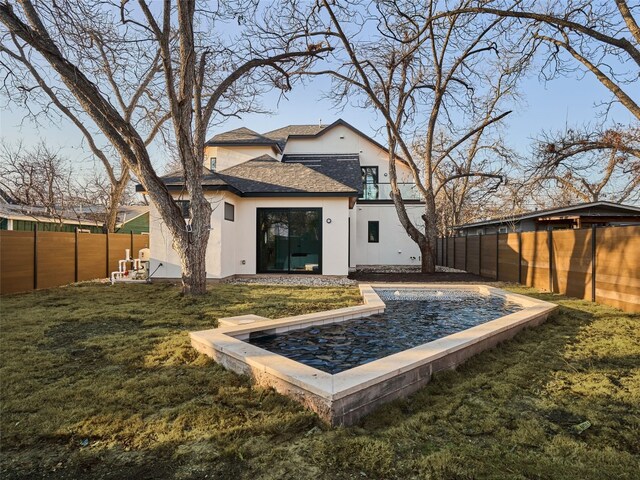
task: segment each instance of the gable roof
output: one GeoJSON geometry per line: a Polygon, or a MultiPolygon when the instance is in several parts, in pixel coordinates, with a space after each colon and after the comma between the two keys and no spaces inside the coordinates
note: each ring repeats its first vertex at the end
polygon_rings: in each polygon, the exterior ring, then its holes
{"type": "MultiPolygon", "coordinates": [[[[457,229],[470,228],[502,223],[518,221],[544,216],[560,214],[569,214],[583,210],[587,210],[586,214],[591,216],[604,215],[606,214],[594,212],[589,212],[588,209],[599,208],[607,208],[617,210],[617,215],[640,215],[640,207],[615,203],[606,201],[593,202],[578,204],[565,207],[555,208],[523,213],[523,214],[485,220],[476,222],[458,225],[453,227],[457,229]]],[[[609,217],[612,213],[606,213],[609,217]]]]}
{"type": "MultiPolygon", "coordinates": [[[[336,196],[353,197],[359,195],[359,190],[343,183],[315,169],[298,162],[281,162],[268,155],[264,155],[218,172],[204,171],[202,185],[205,190],[218,190],[229,191],[239,196],[246,197],[275,196],[336,196]]],[[[184,185],[184,177],[174,173],[161,178],[170,190],[181,190],[184,185]]],[[[135,190],[142,191],[142,186],[138,185],[135,190]]]]}
{"type": "Polygon", "coordinates": [[[263,145],[276,146],[280,148],[279,144],[274,140],[245,127],[241,127],[236,129],[221,133],[216,135],[206,142],[207,146],[219,146],[229,145],[240,146],[263,145]]]}

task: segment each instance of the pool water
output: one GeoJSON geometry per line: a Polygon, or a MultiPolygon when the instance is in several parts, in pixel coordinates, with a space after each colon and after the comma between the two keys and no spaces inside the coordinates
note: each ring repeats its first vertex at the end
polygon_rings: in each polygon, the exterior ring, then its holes
{"type": "Polygon", "coordinates": [[[496,296],[489,296],[467,291],[438,291],[434,289],[425,289],[375,290],[386,305],[385,312],[364,318],[296,330],[277,335],[261,335],[257,332],[248,340],[251,344],[331,374],[337,373],[449,335],[521,310],[523,307],[496,296]]]}

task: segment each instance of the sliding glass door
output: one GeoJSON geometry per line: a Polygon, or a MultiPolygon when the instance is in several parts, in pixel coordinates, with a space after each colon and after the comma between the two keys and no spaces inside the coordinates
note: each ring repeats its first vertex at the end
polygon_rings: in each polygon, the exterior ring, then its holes
{"type": "Polygon", "coordinates": [[[282,208],[273,209],[259,208],[257,212],[257,273],[322,273],[321,255],[322,251],[322,209],[282,208]]]}

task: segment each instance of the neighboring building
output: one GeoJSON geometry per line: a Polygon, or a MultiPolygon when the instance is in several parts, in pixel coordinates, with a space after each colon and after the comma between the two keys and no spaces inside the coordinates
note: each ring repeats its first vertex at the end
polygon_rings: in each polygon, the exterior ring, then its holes
{"type": "MultiPolygon", "coordinates": [[[[104,206],[85,207],[79,212],[66,211],[54,216],[47,212],[45,208],[21,205],[14,201],[5,201],[8,197],[0,194],[0,230],[32,231],[36,228],[41,231],[73,232],[77,229],[81,231],[93,233],[104,233],[103,224],[99,219],[103,217],[104,206]]],[[[149,233],[149,206],[124,206],[119,208],[118,215],[117,233],[149,233]]]]}
{"type": "Polygon", "coordinates": [[[514,232],[522,232],[553,229],[573,229],[588,228],[592,226],[640,225],[640,207],[619,204],[602,201],[552,209],[536,211],[509,217],[492,219],[470,223],[453,227],[456,236],[514,232]]]}
{"type": "MultiPolygon", "coordinates": [[[[244,127],[217,135],[206,143],[203,187],[213,207],[207,258],[207,277],[219,279],[237,275],[264,273],[309,273],[344,276],[357,265],[420,265],[420,251],[401,225],[390,197],[387,149],[343,120],[328,125],[293,125],[261,134],[244,127]]],[[[150,214],[150,246],[152,254],[151,270],[160,278],[179,278],[181,274],[178,256],[172,249],[171,235],[152,204],[150,214]]],[[[418,223],[423,209],[408,168],[402,163],[398,167],[399,181],[411,218],[418,223]]],[[[171,174],[162,178],[188,215],[188,197],[184,193],[184,181],[180,174],[171,174]]]]}
{"type": "Polygon", "coordinates": [[[69,215],[52,215],[46,212],[46,209],[39,207],[34,207],[0,202],[0,230],[31,231],[37,228],[40,231],[50,231],[73,232],[77,229],[94,233],[102,232],[102,225],[92,219],[73,217],[69,215]]]}
{"type": "Polygon", "coordinates": [[[140,206],[124,206],[119,208],[118,213],[118,225],[116,228],[116,233],[124,233],[145,234],[149,234],[149,206],[145,205],[140,206]]]}

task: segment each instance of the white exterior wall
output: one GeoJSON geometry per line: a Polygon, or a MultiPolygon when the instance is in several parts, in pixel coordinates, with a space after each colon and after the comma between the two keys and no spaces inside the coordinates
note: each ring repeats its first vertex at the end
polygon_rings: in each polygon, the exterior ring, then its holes
{"type": "MultiPolygon", "coordinates": [[[[389,183],[388,170],[388,153],[357,133],[342,125],[339,125],[315,138],[290,138],[285,147],[284,154],[345,154],[350,153],[359,154],[361,166],[377,166],[379,171],[379,183],[389,183]]],[[[401,164],[397,164],[398,182],[410,182],[411,176],[409,169],[401,164]]]]}
{"type": "Polygon", "coordinates": [[[278,159],[281,157],[269,146],[233,146],[232,148],[218,147],[205,147],[204,166],[209,169],[210,163],[210,157],[216,157],[216,170],[220,171],[245,162],[266,154],[278,159]]]}
{"type": "MultiPolygon", "coordinates": [[[[353,268],[359,265],[420,265],[420,252],[416,243],[412,241],[400,223],[394,204],[379,204],[357,203],[354,209],[350,211],[351,225],[351,238],[349,267],[353,268]],[[380,243],[368,243],[368,221],[379,221],[380,235],[380,243]]],[[[388,153],[365,138],[348,128],[340,125],[314,138],[290,138],[286,145],[285,154],[338,154],[354,153],[359,154],[361,166],[378,166],[378,183],[389,183],[388,170],[388,153]]],[[[421,217],[423,207],[419,205],[407,205],[407,210],[415,225],[421,227],[423,223],[421,217]]],[[[401,183],[413,183],[411,174],[407,166],[397,163],[398,181],[401,183]]]]}
{"type": "MultiPolygon", "coordinates": [[[[241,198],[229,193],[220,194],[208,195],[214,209],[211,220],[211,230],[208,244],[206,265],[208,278],[223,278],[236,274],[255,274],[257,262],[257,208],[322,208],[322,274],[344,276],[348,274],[348,225],[349,219],[348,198],[273,198],[269,197],[241,198]],[[235,222],[224,220],[224,201],[235,205],[235,222]],[[326,222],[330,217],[331,223],[326,222]]],[[[150,230],[151,270],[156,278],[181,278],[181,271],[179,257],[172,247],[172,237],[160,217],[156,208],[152,205],[150,209],[150,230]],[[158,267],[161,262],[164,266],[158,267]]]]}
{"type": "MultiPolygon", "coordinates": [[[[420,265],[420,251],[417,244],[410,238],[401,224],[393,204],[357,204],[354,209],[357,212],[355,216],[356,220],[355,245],[351,251],[351,266],[360,265],[420,265]],[[379,221],[379,243],[368,243],[368,221],[379,221]]],[[[421,217],[423,210],[423,205],[407,205],[408,214],[416,226],[422,228],[423,224],[421,217]]]]}

